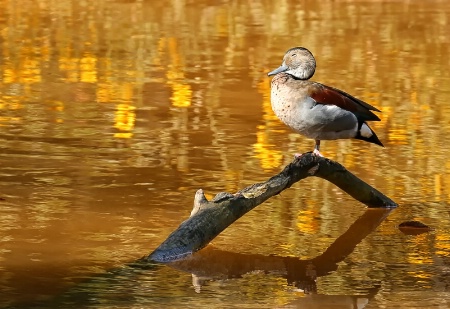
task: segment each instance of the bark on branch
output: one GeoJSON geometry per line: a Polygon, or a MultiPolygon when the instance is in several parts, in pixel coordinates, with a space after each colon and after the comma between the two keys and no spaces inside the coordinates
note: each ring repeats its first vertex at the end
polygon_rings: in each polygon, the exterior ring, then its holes
{"type": "Polygon", "coordinates": [[[207,200],[201,189],[196,192],[194,200],[194,206],[190,217],[185,221],[154,251],[145,259],[160,262],[170,262],[184,258],[196,251],[200,250],[232,223],[251,210],[271,197],[278,194],[300,180],[312,176],[320,177],[331,182],[357,200],[372,208],[393,208],[398,205],[393,201],[348,171],[340,164],[334,161],[308,153],[296,158],[279,173],[265,182],[254,184],[234,194],[221,192],[210,201],[207,200]]]}

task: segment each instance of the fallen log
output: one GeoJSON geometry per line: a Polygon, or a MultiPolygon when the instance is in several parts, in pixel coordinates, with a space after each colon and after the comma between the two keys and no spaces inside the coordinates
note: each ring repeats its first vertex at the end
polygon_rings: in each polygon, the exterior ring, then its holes
{"type": "Polygon", "coordinates": [[[221,192],[209,202],[201,189],[196,192],[194,200],[194,206],[190,217],[186,220],[156,249],[148,256],[144,258],[149,261],[164,262],[170,262],[182,259],[201,249],[206,245],[226,228],[249,211],[269,198],[278,194],[300,180],[312,176],[320,177],[333,183],[354,198],[371,208],[393,208],[398,205],[393,201],[345,169],[341,164],[323,157],[314,156],[311,152],[296,158],[284,168],[282,172],[261,183],[251,185],[234,194],[221,192]]]}

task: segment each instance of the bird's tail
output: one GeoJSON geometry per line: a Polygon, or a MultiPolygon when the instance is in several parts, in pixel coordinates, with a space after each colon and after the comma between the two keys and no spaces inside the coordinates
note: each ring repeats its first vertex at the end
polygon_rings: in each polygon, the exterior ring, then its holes
{"type": "Polygon", "coordinates": [[[384,146],[378,138],[375,132],[364,122],[360,122],[358,128],[357,134],[355,138],[379,145],[383,147],[385,147],[384,146]]]}

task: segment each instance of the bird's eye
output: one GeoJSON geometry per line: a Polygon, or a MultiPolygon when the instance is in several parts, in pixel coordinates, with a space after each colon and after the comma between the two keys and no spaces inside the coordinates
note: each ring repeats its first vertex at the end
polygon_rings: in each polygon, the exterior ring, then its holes
{"type": "Polygon", "coordinates": [[[292,54],[292,57],[295,57],[296,55],[297,54],[292,54]]]}

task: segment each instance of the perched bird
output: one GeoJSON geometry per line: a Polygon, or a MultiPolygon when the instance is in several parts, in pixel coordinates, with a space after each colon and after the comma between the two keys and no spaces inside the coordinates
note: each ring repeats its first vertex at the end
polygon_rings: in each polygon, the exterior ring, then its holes
{"type": "Polygon", "coordinates": [[[307,137],[315,140],[314,154],[320,156],[320,140],[358,139],[383,146],[374,131],[367,125],[366,121],[380,121],[379,117],[370,111],[381,111],[341,90],[308,80],[314,75],[316,67],[315,58],[308,49],[301,47],[296,47],[288,50],[285,55],[281,66],[267,74],[270,76],[275,75],[271,83],[271,101],[272,109],[279,119],[295,131],[307,137]]]}

